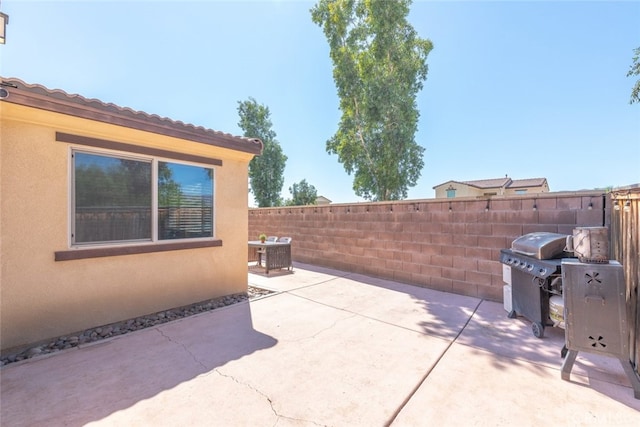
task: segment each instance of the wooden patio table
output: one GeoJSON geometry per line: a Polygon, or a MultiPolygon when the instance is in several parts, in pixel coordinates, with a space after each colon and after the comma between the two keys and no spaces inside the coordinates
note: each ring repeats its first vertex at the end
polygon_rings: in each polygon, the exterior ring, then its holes
{"type": "Polygon", "coordinates": [[[249,250],[253,252],[253,254],[250,253],[250,259],[257,259],[258,265],[265,268],[266,275],[270,270],[286,268],[291,270],[292,266],[291,253],[291,243],[281,242],[263,242],[259,241],[248,241],[249,250]]]}

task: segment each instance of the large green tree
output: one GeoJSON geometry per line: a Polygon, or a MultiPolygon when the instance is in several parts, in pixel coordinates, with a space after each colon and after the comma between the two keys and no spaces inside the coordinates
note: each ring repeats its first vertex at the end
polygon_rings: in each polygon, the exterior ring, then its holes
{"type": "Polygon", "coordinates": [[[291,206],[316,205],[317,193],[316,187],[307,183],[306,179],[302,179],[299,183],[295,183],[289,188],[292,198],[286,201],[286,205],[291,206]]]}
{"type": "Polygon", "coordinates": [[[416,185],[424,165],[423,156],[424,148],[415,142],[419,114],[416,103],[416,95],[422,89],[428,70],[426,59],[433,46],[429,39],[421,39],[407,20],[411,0],[321,0],[311,9],[312,21],[322,27],[330,47],[330,56],[334,65],[333,75],[340,101],[341,117],[337,132],[326,142],[327,153],[336,154],[347,172],[354,175],[353,188],[357,195],[369,200],[396,200],[406,198],[408,188],[416,185]]]}
{"type": "MultiPolygon", "coordinates": [[[[627,77],[636,76],[640,75],[640,47],[634,49],[635,56],[633,58],[633,62],[627,74],[627,77]]],[[[640,79],[638,79],[632,89],[630,100],[630,105],[636,102],[640,102],[640,79]]]]}
{"type": "Polygon", "coordinates": [[[249,176],[251,189],[255,201],[259,207],[281,206],[282,202],[280,195],[284,182],[284,171],[286,164],[287,156],[283,154],[282,148],[276,138],[276,134],[272,129],[272,124],[268,107],[257,103],[251,96],[247,101],[238,102],[238,111],[240,118],[238,125],[243,131],[245,137],[260,138],[264,145],[262,155],[254,157],[249,164],[249,176]]]}

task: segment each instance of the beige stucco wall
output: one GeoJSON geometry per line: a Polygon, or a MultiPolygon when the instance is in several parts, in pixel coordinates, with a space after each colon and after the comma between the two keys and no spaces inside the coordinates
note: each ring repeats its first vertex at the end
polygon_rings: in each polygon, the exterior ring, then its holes
{"type": "Polygon", "coordinates": [[[483,192],[480,189],[459,183],[447,183],[447,184],[439,186],[435,188],[436,192],[436,198],[447,198],[447,190],[450,186],[455,188],[456,192],[455,197],[457,198],[482,196],[483,192]]]}
{"type": "Polygon", "coordinates": [[[235,151],[6,103],[0,103],[0,285],[0,349],[5,350],[80,330],[216,297],[247,291],[246,242],[247,228],[247,165],[253,155],[235,151]],[[55,141],[56,131],[166,149],[221,159],[224,165],[215,167],[215,237],[224,243],[220,247],[55,262],[54,251],[69,250],[70,210],[70,144],[55,141]]]}

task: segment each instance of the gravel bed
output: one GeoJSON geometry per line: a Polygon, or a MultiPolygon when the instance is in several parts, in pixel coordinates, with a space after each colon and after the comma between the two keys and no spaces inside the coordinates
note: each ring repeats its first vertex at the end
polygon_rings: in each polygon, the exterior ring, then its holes
{"type": "Polygon", "coordinates": [[[84,344],[143,329],[171,321],[250,300],[273,293],[273,291],[249,286],[247,293],[243,293],[231,295],[147,315],[90,329],[71,335],[58,337],[49,342],[32,347],[17,353],[3,355],[0,359],[0,366],[28,359],[37,356],[71,348],[84,344]]]}

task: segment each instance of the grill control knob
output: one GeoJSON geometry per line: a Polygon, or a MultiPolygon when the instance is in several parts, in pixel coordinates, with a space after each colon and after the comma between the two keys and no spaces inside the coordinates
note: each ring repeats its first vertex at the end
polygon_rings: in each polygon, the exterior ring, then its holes
{"type": "Polygon", "coordinates": [[[547,270],[546,268],[540,268],[538,272],[540,276],[544,276],[546,274],[547,270]]]}
{"type": "Polygon", "coordinates": [[[528,264],[526,268],[528,271],[532,271],[533,270],[533,266],[532,264],[528,264]]]}

